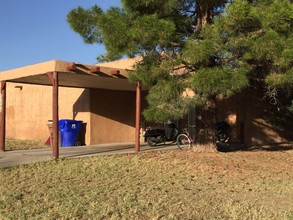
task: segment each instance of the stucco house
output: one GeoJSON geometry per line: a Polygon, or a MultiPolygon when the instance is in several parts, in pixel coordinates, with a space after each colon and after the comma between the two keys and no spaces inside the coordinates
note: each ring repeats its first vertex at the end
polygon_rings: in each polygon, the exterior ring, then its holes
{"type": "MultiPolygon", "coordinates": [[[[66,87],[60,85],[59,90],[59,119],[69,119],[82,120],[85,124],[85,144],[88,145],[102,143],[109,143],[133,141],[134,134],[135,112],[135,85],[129,84],[125,76],[127,75],[126,71],[121,69],[104,68],[100,66],[100,71],[105,75],[98,77],[106,80],[97,84],[92,78],[87,79],[83,78],[83,73],[74,73],[79,70],[68,70],[68,76],[60,74],[59,81],[62,76],[68,83],[66,87]],[[70,75],[80,75],[80,79],[71,79],[70,75]]],[[[50,85],[31,84],[12,82],[7,82],[6,115],[6,137],[11,138],[41,140],[45,140],[49,137],[47,122],[52,119],[52,89],[50,85]]],[[[48,61],[59,63],[56,65],[64,65],[65,68],[72,64],[60,61],[48,61]]],[[[44,66],[48,62],[36,65],[44,66]]],[[[17,69],[13,71],[22,71],[17,69]]]]}
{"type": "MultiPolygon", "coordinates": [[[[5,88],[6,100],[2,99],[1,114],[5,110],[5,127],[4,137],[9,138],[39,140],[45,141],[49,138],[48,121],[54,118],[54,101],[58,112],[58,119],[69,119],[82,120],[84,124],[84,145],[90,145],[103,143],[134,142],[137,137],[139,127],[146,126],[144,120],[138,117],[137,111],[141,112],[147,105],[145,97],[149,88],[139,85],[139,101],[137,96],[138,89],[137,85],[129,83],[127,78],[134,65],[141,58],[134,58],[94,65],[88,65],[55,60],[23,67],[6,71],[0,73],[1,94],[5,88]],[[52,97],[53,73],[58,73],[58,90],[57,88],[58,98],[57,102],[52,97]]],[[[248,145],[276,143],[292,141],[292,130],[277,128],[267,120],[268,113],[276,108],[267,104],[258,90],[252,87],[227,100],[219,100],[216,114],[217,120],[227,120],[230,125],[230,142],[248,145]]],[[[180,129],[191,120],[195,123],[201,123],[206,120],[207,124],[210,119],[208,112],[198,111],[196,114],[192,113],[184,119],[177,123],[180,129]]]]}

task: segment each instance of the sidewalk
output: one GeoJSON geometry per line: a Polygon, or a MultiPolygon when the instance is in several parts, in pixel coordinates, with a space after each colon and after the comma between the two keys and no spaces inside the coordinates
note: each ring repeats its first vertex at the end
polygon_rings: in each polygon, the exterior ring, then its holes
{"type": "MultiPolygon", "coordinates": [[[[104,144],[88,146],[66,147],[60,147],[59,154],[59,158],[75,158],[106,155],[118,154],[131,153],[135,153],[134,147],[134,143],[127,143],[119,144],[104,144]]],[[[9,167],[22,164],[27,164],[39,161],[47,161],[52,159],[52,151],[50,147],[45,149],[41,149],[21,150],[1,152],[0,155],[0,168],[9,167]]],[[[170,144],[155,146],[156,147],[151,147],[146,144],[142,144],[140,150],[142,152],[164,150],[175,149],[178,147],[175,145],[168,145],[170,144]]]]}

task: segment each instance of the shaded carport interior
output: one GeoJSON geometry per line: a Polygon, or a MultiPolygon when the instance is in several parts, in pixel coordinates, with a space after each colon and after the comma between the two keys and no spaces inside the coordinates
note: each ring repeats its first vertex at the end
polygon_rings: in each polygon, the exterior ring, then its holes
{"type": "Polygon", "coordinates": [[[133,84],[129,83],[128,78],[129,70],[125,69],[118,69],[114,67],[105,67],[105,66],[82,64],[57,60],[50,61],[23,67],[6,71],[0,73],[1,89],[1,104],[0,142],[0,149],[5,152],[5,117],[6,95],[6,82],[41,85],[52,85],[52,95],[53,103],[52,107],[53,117],[53,143],[52,154],[53,158],[59,158],[58,133],[58,122],[59,118],[58,113],[58,87],[92,88],[123,91],[136,91],[136,106],[135,125],[135,151],[139,151],[140,147],[139,139],[140,113],[140,103],[141,89],[146,90],[146,88],[142,88],[140,82],[133,84]]]}

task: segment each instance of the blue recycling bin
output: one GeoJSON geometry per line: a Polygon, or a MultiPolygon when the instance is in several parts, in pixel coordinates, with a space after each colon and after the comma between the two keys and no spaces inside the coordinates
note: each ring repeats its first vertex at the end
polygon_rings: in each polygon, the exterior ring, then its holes
{"type": "Polygon", "coordinates": [[[81,131],[82,121],[73,120],[65,119],[61,119],[63,120],[59,120],[58,127],[59,127],[61,142],[61,147],[73,146],[77,146],[81,144],[79,140],[78,139],[80,129],[81,131]]]}

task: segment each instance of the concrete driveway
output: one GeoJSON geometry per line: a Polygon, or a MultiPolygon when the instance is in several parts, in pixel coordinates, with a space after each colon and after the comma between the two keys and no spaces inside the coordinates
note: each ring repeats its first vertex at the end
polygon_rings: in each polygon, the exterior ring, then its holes
{"type": "MultiPolygon", "coordinates": [[[[75,158],[95,156],[108,155],[116,154],[135,153],[134,148],[134,143],[123,143],[121,144],[104,144],[88,146],[66,147],[60,147],[60,158],[75,158]]],[[[0,154],[0,168],[9,167],[22,164],[27,164],[39,161],[47,161],[52,159],[52,151],[49,147],[45,149],[18,150],[2,152],[0,154]]],[[[141,144],[141,152],[154,151],[164,150],[177,149],[177,146],[168,144],[164,145],[160,145],[153,147],[151,147],[146,144],[141,144]]]]}

